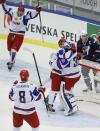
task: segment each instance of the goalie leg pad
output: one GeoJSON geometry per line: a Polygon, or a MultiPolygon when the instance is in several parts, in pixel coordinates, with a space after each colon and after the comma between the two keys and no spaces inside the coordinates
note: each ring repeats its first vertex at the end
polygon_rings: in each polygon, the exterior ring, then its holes
{"type": "Polygon", "coordinates": [[[66,91],[64,87],[65,86],[62,86],[60,92],[60,96],[62,104],[64,108],[67,113],[66,114],[68,115],[77,111],[78,108],[76,102],[75,98],[71,91],[66,91]]]}

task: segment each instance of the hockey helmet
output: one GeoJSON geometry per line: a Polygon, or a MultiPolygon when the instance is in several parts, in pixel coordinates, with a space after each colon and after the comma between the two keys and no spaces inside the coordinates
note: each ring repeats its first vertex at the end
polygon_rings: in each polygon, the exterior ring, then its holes
{"type": "Polygon", "coordinates": [[[60,45],[64,42],[66,42],[65,38],[63,37],[62,36],[58,42],[58,45],[60,45]]]}
{"type": "Polygon", "coordinates": [[[82,30],[80,35],[83,36],[83,35],[87,35],[86,31],[84,30],[82,30]]]}
{"type": "Polygon", "coordinates": [[[87,36],[87,32],[84,30],[82,30],[80,34],[81,38],[83,36],[87,36]]]}
{"type": "Polygon", "coordinates": [[[25,10],[25,9],[24,5],[21,5],[18,7],[18,11],[24,12],[25,10]]]}
{"type": "Polygon", "coordinates": [[[61,48],[65,45],[64,44],[66,41],[64,37],[60,37],[62,38],[58,41],[59,48],[60,46],[61,48]]]}
{"type": "Polygon", "coordinates": [[[21,70],[20,73],[20,79],[23,81],[27,81],[29,77],[29,73],[28,70],[21,70]]]}

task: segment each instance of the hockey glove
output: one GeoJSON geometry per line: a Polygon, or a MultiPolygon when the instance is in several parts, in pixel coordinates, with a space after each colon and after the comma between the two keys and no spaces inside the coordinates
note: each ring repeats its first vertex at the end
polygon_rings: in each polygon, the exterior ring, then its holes
{"type": "Polygon", "coordinates": [[[82,58],[82,54],[78,52],[77,55],[77,60],[81,60],[82,58]]]}
{"type": "Polygon", "coordinates": [[[42,8],[40,6],[36,6],[35,9],[39,14],[42,8]]]}
{"type": "Polygon", "coordinates": [[[6,2],[6,0],[0,0],[0,4],[2,4],[6,2]]]}
{"type": "Polygon", "coordinates": [[[41,86],[38,88],[38,91],[42,93],[43,95],[45,91],[45,88],[41,86]]]}
{"type": "Polygon", "coordinates": [[[19,82],[17,80],[13,82],[13,85],[15,85],[19,82]]]}
{"type": "Polygon", "coordinates": [[[92,61],[96,61],[96,56],[95,53],[92,57],[92,61]]]}
{"type": "Polygon", "coordinates": [[[77,50],[75,44],[73,42],[71,45],[71,49],[73,53],[76,53],[77,50]]]}

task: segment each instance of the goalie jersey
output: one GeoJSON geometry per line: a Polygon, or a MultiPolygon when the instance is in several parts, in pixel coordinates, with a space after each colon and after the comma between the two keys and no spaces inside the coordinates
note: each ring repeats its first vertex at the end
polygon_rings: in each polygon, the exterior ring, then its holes
{"type": "Polygon", "coordinates": [[[14,112],[18,113],[19,114],[30,114],[36,111],[35,110],[34,102],[40,99],[41,97],[41,93],[40,93],[35,85],[31,84],[28,82],[19,82],[15,85],[12,86],[14,87],[12,87],[10,92],[9,95],[10,100],[14,101],[15,102],[14,107],[14,112]]]}

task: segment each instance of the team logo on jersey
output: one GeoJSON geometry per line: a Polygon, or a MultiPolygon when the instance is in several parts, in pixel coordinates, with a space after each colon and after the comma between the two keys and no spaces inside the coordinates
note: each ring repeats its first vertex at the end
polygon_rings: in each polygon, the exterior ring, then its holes
{"type": "Polygon", "coordinates": [[[13,22],[15,25],[20,25],[20,22],[18,17],[15,17],[15,20],[14,18],[13,22]]]}
{"type": "Polygon", "coordinates": [[[19,20],[17,16],[15,19],[15,21],[18,21],[19,20]]]}

